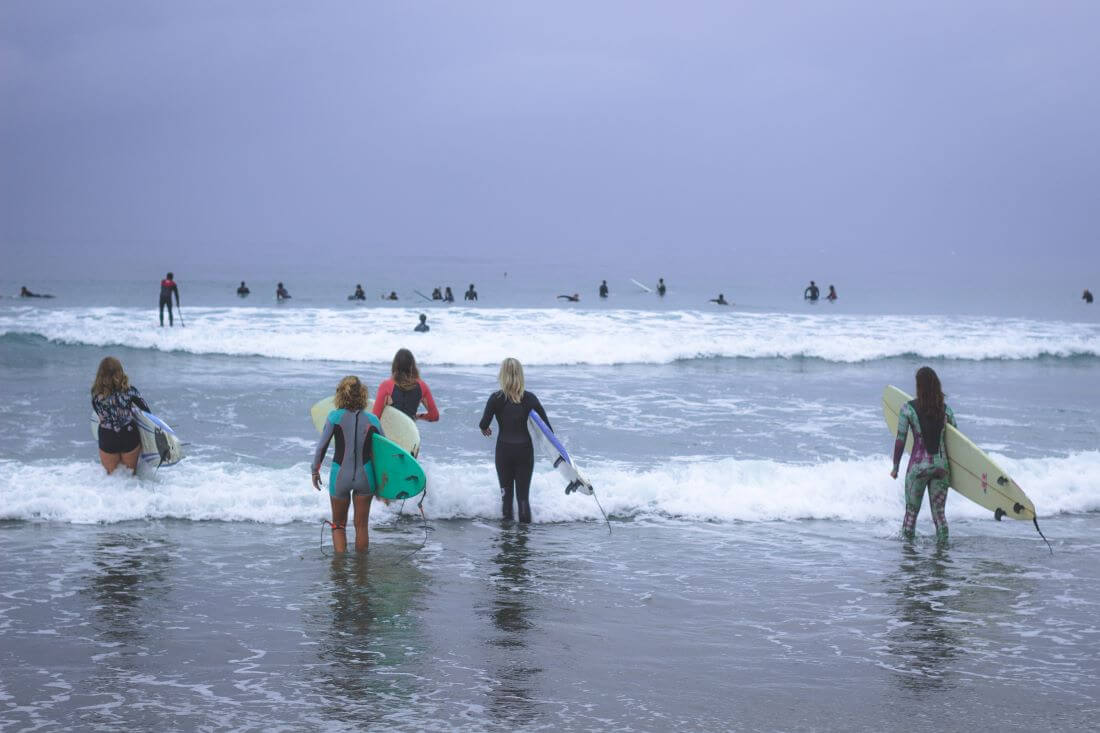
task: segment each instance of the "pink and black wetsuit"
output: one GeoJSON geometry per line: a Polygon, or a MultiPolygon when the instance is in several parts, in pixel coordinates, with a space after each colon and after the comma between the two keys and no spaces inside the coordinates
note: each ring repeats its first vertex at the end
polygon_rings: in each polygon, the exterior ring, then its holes
{"type": "Polygon", "coordinates": [[[414,420],[418,417],[418,408],[423,403],[427,411],[419,418],[431,422],[438,421],[440,416],[431,392],[424,380],[418,379],[409,389],[404,389],[396,384],[394,379],[390,378],[383,381],[377,389],[372,411],[379,418],[390,399],[393,406],[414,420]]]}

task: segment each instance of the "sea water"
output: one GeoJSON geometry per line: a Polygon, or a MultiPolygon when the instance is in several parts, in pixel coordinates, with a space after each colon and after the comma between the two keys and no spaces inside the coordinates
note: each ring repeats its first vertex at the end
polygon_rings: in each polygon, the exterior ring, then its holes
{"type": "Polygon", "coordinates": [[[706,306],[707,291],[674,288],[664,300],[616,281],[607,303],[585,293],[580,304],[557,304],[554,287],[524,288],[480,275],[478,305],[428,303],[404,286],[398,303],[336,301],[322,284],[291,286],[295,299],[278,307],[258,283],[247,301],[231,296],[236,283],[182,283],[184,327],[159,329],[145,289],[129,283],[46,284],[65,296],[52,301],[0,300],[0,722],[13,729],[160,727],[474,729],[977,729],[1095,728],[1100,722],[1100,518],[1100,325],[1093,311],[1078,303],[999,311],[941,300],[926,310],[893,299],[809,305],[764,294],[727,310],[706,306]],[[359,374],[373,393],[397,347],[411,347],[442,411],[438,424],[421,423],[429,485],[422,518],[412,503],[372,507],[370,553],[335,557],[319,522],[328,515],[328,497],[309,486],[308,464],[316,437],[307,410],[346,374],[359,374]],[[1053,555],[1028,522],[1000,521],[956,494],[948,499],[951,542],[937,547],[926,507],[914,543],[901,542],[902,483],[888,478],[893,440],[881,418],[881,389],[892,382],[911,392],[914,371],[926,363],[938,370],[961,429],[1011,473],[1034,501],[1053,555]],[[532,485],[533,526],[501,523],[492,450],[476,427],[504,356],[519,357],[556,430],[590,476],[612,529],[591,496],[569,495],[549,465],[539,465],[532,485]],[[99,359],[115,354],[150,404],[187,442],[188,459],[147,481],[103,474],[88,427],[89,387],[99,359]],[[433,330],[424,336],[410,331],[422,311],[433,330]]]}

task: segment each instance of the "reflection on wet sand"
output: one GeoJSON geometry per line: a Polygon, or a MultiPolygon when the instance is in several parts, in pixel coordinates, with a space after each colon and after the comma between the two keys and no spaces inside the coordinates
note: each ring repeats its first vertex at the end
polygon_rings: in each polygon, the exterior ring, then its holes
{"type": "Polygon", "coordinates": [[[163,538],[150,539],[148,533],[107,532],[98,537],[92,560],[94,569],[82,591],[95,600],[92,608],[101,636],[124,645],[124,653],[130,652],[147,637],[146,629],[159,623],[156,618],[151,618],[151,611],[159,605],[148,601],[164,599],[169,591],[166,580],[170,575],[170,549],[163,538]]]}
{"type": "Polygon", "coordinates": [[[492,557],[497,569],[490,577],[493,587],[490,615],[495,633],[490,643],[501,650],[504,655],[494,654],[496,665],[492,673],[492,686],[489,713],[498,722],[518,725],[529,724],[535,712],[533,694],[534,678],[543,671],[530,657],[526,635],[535,632],[535,626],[531,618],[532,607],[527,600],[532,579],[527,564],[532,554],[528,547],[528,527],[521,525],[505,528],[497,538],[496,554],[492,557]]]}
{"type": "Polygon", "coordinates": [[[425,589],[427,577],[410,562],[397,563],[392,554],[376,547],[364,554],[352,552],[333,556],[329,562],[328,585],[319,591],[306,622],[316,631],[308,634],[319,641],[318,660],[322,683],[330,689],[328,695],[335,704],[326,708],[327,717],[350,724],[363,725],[377,720],[372,716],[363,714],[363,709],[376,710],[380,716],[397,701],[411,697],[418,689],[416,679],[407,675],[383,674],[409,661],[409,657],[423,653],[424,642],[418,621],[416,601],[425,589]],[[387,701],[385,706],[372,705],[383,700],[387,701]]]}
{"type": "Polygon", "coordinates": [[[945,623],[944,617],[952,612],[948,596],[958,579],[953,576],[951,561],[946,547],[937,547],[931,555],[923,555],[906,542],[902,548],[903,557],[898,571],[890,578],[894,586],[890,591],[895,597],[895,622],[888,636],[888,647],[897,682],[903,687],[916,690],[937,690],[952,686],[951,673],[952,662],[959,653],[960,640],[955,624],[945,623]]]}

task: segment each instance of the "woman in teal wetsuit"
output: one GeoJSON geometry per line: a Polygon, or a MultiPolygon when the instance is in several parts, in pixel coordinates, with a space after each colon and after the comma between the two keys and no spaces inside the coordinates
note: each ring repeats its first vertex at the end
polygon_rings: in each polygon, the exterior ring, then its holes
{"type": "Polygon", "coordinates": [[[368,396],[367,389],[356,376],[346,376],[338,385],[335,396],[335,409],[328,415],[312,461],[312,485],[319,491],[321,487],[320,467],[330,442],[335,438],[336,445],[329,478],[329,487],[332,516],[333,545],[336,552],[343,552],[347,550],[346,524],[349,507],[354,502],[355,548],[357,552],[366,551],[368,546],[368,523],[371,501],[376,490],[372,460],[371,436],[373,432],[383,433],[379,419],[366,410],[368,396]]]}
{"type": "Polygon", "coordinates": [[[926,366],[916,372],[916,390],[917,398],[903,405],[899,413],[898,426],[893,454],[893,468],[890,475],[896,479],[909,432],[912,428],[914,440],[905,478],[905,515],[901,532],[906,539],[914,538],[916,521],[927,487],[932,517],[936,528],[937,540],[941,542],[948,540],[948,528],[945,512],[950,473],[945,441],[947,424],[957,425],[952,410],[945,403],[940,381],[934,370],[926,366]]]}

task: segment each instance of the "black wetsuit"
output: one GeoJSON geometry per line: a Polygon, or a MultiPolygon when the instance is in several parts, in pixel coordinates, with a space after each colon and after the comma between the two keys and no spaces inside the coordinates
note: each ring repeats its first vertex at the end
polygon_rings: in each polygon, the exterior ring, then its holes
{"type": "Polygon", "coordinates": [[[488,429],[494,416],[498,422],[495,463],[502,495],[502,513],[505,520],[513,517],[513,495],[518,505],[520,522],[531,522],[529,492],[534,463],[534,451],[527,425],[530,410],[535,410],[548,427],[552,427],[538,398],[532,392],[524,392],[520,403],[515,403],[506,397],[502,391],[496,391],[489,397],[479,426],[483,431],[488,429]]]}
{"type": "Polygon", "coordinates": [[[599,289],[599,295],[602,299],[608,297],[609,289],[606,283],[602,283],[599,289]]]}
{"type": "Polygon", "coordinates": [[[174,292],[177,308],[179,305],[179,292],[176,284],[173,280],[165,279],[161,283],[161,287],[159,299],[159,311],[160,325],[163,326],[165,305],[167,306],[170,326],[174,326],[172,307],[172,296],[174,292]]]}

